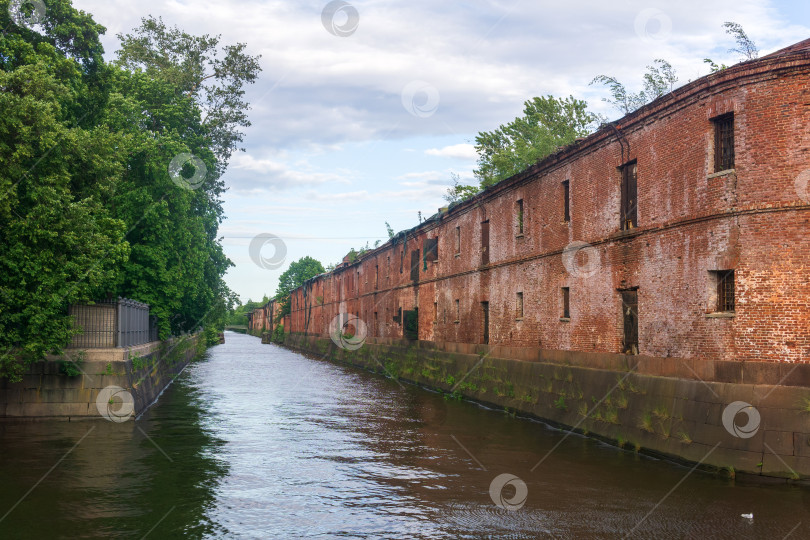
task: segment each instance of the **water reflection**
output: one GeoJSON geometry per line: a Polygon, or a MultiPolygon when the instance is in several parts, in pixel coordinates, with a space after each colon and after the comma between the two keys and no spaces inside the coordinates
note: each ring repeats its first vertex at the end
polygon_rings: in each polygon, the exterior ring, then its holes
{"type": "Polygon", "coordinates": [[[218,480],[227,474],[227,464],[215,458],[222,443],[201,426],[201,404],[192,387],[176,384],[147,415],[137,422],[115,423],[102,420],[75,422],[0,423],[0,473],[2,477],[0,496],[0,512],[9,514],[0,523],[0,538],[141,538],[160,522],[160,537],[188,535],[195,537],[217,534],[222,528],[205,517],[207,508],[213,503],[218,480]]]}

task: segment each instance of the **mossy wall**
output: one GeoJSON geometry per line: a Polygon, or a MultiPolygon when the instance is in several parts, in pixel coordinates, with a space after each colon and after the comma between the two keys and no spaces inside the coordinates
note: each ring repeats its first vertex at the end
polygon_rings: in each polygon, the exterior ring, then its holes
{"type": "Polygon", "coordinates": [[[198,353],[203,345],[202,335],[198,334],[163,342],[155,342],[128,349],[107,349],[67,350],[65,356],[31,364],[20,383],[10,383],[4,379],[0,379],[0,419],[61,419],[65,420],[102,419],[95,400],[103,389],[113,386],[120,387],[133,396],[134,407],[133,416],[139,415],[155,401],[160,394],[198,353]],[[66,360],[77,362],[78,375],[70,376],[65,373],[64,364],[66,360]]]}
{"type": "MultiPolygon", "coordinates": [[[[366,343],[355,352],[339,348],[328,338],[294,334],[286,336],[285,345],[332,361],[352,364],[381,374],[535,417],[588,434],[616,442],[619,446],[695,463],[730,474],[741,472],[797,480],[810,477],[810,391],[807,387],[724,383],[640,374],[634,369],[595,369],[581,366],[493,357],[483,352],[476,354],[452,352],[425,342],[366,343]],[[723,426],[723,411],[736,401],[753,405],[761,419],[755,434],[748,439],[737,436],[723,426]]],[[[745,426],[747,416],[737,415],[737,424],[745,426]]]]}

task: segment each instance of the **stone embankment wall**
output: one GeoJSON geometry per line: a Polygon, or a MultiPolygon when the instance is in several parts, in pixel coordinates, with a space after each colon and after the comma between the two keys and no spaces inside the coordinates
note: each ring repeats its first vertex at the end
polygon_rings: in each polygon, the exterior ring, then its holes
{"type": "Polygon", "coordinates": [[[555,424],[614,442],[623,448],[660,455],[676,460],[698,463],[726,474],[745,473],[803,481],[810,476],[810,388],[785,385],[785,381],[801,382],[798,378],[779,381],[781,372],[751,374],[743,364],[714,366],[723,382],[701,380],[688,364],[677,376],[661,376],[665,371],[654,358],[614,355],[584,356],[578,353],[519,348],[421,342],[371,338],[355,351],[336,346],[329,338],[293,334],[286,336],[285,345],[327,360],[347,363],[441,391],[549,421],[555,424]]]}
{"type": "Polygon", "coordinates": [[[124,405],[119,389],[132,397],[132,415],[137,416],[152,404],[160,394],[199,352],[201,333],[164,342],[154,342],[127,349],[117,348],[106,349],[66,350],[64,356],[32,364],[19,384],[0,379],[0,419],[58,419],[71,420],[104,418],[97,403],[99,395],[105,388],[113,401],[110,405],[112,412],[124,405]],[[69,377],[64,371],[65,360],[75,361],[80,373],[69,377]]]}

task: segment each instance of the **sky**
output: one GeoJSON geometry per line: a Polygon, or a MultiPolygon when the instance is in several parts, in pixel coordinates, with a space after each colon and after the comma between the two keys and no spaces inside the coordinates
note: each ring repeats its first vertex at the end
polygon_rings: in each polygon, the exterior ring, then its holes
{"type": "Polygon", "coordinates": [[[447,1],[423,0],[282,1],[268,0],[73,0],[74,6],[92,14],[108,30],[103,40],[107,57],[113,59],[119,43],[116,35],[138,27],[141,17],[152,15],[193,34],[221,35],[222,43],[246,43],[248,54],[261,55],[262,72],[258,81],[247,90],[252,126],[245,130],[244,152],[234,155],[225,176],[224,206],[227,218],[220,230],[226,253],[235,265],[226,276],[227,284],[245,301],[275,294],[280,274],[299,258],[310,255],[325,264],[340,262],[348,250],[387,241],[386,222],[397,232],[414,226],[446,204],[443,198],[456,173],[464,183],[474,183],[476,133],[492,130],[521,114],[525,100],[542,95],[586,99],[591,110],[615,119],[620,115],[601,99],[607,96],[606,88],[589,84],[597,74],[614,75],[631,90],[638,91],[647,66],[660,57],[674,65],[682,85],[710,72],[703,58],[730,65],[741,60],[721,25],[726,21],[739,22],[764,54],[810,37],[810,2],[779,0],[582,1],[494,0],[447,1]]]}

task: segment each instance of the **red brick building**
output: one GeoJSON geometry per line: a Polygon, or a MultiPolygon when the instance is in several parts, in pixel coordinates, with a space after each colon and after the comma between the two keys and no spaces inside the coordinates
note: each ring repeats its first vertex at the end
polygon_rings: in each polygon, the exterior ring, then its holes
{"type": "Polygon", "coordinates": [[[455,205],[347,265],[312,280],[292,295],[291,332],[326,335],[331,321],[343,310],[364,321],[369,338],[395,338],[451,343],[479,343],[587,353],[637,354],[657,358],[807,363],[810,359],[810,46],[810,39],[761,59],[746,62],[691,82],[463,203],[455,205]]]}

